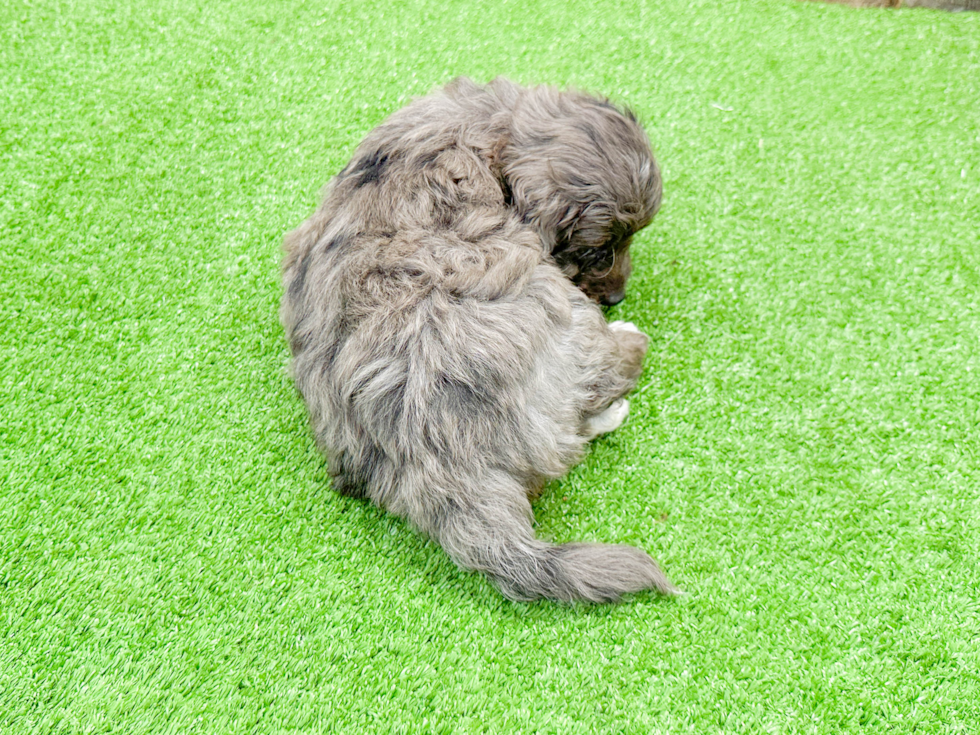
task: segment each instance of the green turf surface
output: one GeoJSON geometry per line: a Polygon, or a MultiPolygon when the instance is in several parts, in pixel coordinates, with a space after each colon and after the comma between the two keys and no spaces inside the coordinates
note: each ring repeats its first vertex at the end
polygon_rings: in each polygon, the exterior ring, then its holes
{"type": "Polygon", "coordinates": [[[0,722],[1,733],[283,732],[970,733],[980,725],[980,15],[868,10],[794,2],[542,2],[129,3],[83,1],[4,4],[0,12],[0,722]],[[604,540],[642,544],[689,595],[676,601],[643,594],[613,608],[510,603],[390,515],[333,494],[285,368],[288,353],[276,316],[281,235],[310,214],[320,186],[343,165],[359,138],[389,112],[458,74],[585,87],[632,105],[645,120],[665,174],[665,205],[653,225],[636,239],[630,295],[610,316],[634,320],[653,340],[630,420],[536,505],[540,533],[556,540],[604,540]]]}

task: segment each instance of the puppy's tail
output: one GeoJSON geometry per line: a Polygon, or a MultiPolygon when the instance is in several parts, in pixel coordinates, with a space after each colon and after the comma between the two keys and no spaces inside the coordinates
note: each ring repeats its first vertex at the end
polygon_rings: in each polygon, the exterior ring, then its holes
{"type": "Polygon", "coordinates": [[[624,594],[651,588],[667,595],[681,592],[673,586],[652,558],[640,549],[631,546],[578,543],[555,545],[536,539],[533,534],[530,505],[521,487],[521,497],[508,502],[500,497],[446,501],[436,516],[437,522],[427,529],[459,566],[486,573],[507,598],[526,601],[542,597],[562,601],[615,602],[624,594]]]}

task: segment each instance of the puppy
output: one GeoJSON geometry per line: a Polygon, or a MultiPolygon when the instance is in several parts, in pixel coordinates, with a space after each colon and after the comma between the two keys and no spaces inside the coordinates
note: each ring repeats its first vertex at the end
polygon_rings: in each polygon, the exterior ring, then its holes
{"type": "Polygon", "coordinates": [[[620,425],[629,410],[623,396],[635,386],[649,339],[628,323],[607,324],[597,303],[620,302],[630,270],[629,238],[653,218],[661,198],[661,179],[646,136],[633,115],[591,96],[542,87],[526,89],[500,78],[483,87],[461,78],[437,94],[411,103],[367,135],[346,167],[330,181],[318,211],[285,238],[281,318],[293,354],[292,370],[337,492],[372,500],[436,540],[460,567],[484,572],[509,599],[615,602],[622,594],[650,588],[667,593],[676,591],[649,555],[634,547],[576,543],[554,545],[534,538],[530,499],[582,457],[587,441],[620,425]]]}

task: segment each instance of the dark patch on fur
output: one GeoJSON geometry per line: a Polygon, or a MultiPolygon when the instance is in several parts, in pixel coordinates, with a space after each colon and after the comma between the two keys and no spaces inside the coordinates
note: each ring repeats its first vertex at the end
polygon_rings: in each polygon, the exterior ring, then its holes
{"type": "Polygon", "coordinates": [[[442,151],[432,151],[416,158],[413,163],[420,170],[424,169],[435,161],[442,151]]]}
{"type": "Polygon", "coordinates": [[[354,188],[359,188],[371,183],[379,184],[391,162],[389,155],[379,149],[360,159],[347,176],[359,176],[359,178],[354,184],[354,188]]]}
{"type": "Polygon", "coordinates": [[[598,132],[594,126],[587,122],[586,122],[579,126],[578,128],[588,136],[597,149],[601,150],[603,148],[598,132]]]}
{"type": "Polygon", "coordinates": [[[338,235],[330,240],[324,247],[322,252],[325,254],[330,252],[333,250],[341,248],[345,246],[350,242],[350,238],[344,235],[338,235]]]}
{"type": "Polygon", "coordinates": [[[334,361],[341,348],[343,347],[347,334],[337,336],[326,344],[322,349],[322,353],[318,356],[321,360],[321,373],[328,374],[331,370],[334,361]]]}
{"type": "MultiPolygon", "coordinates": [[[[299,298],[305,290],[309,267],[312,261],[317,258],[312,249],[304,254],[301,259],[295,275],[288,288],[288,296],[293,299],[299,298]]],[[[345,246],[350,240],[344,235],[338,235],[330,240],[322,249],[323,255],[331,251],[345,246]]]]}
{"type": "Polygon", "coordinates": [[[321,369],[321,374],[325,376],[329,374],[337,355],[343,347],[350,334],[351,326],[351,319],[342,311],[342,315],[330,331],[330,336],[318,345],[320,351],[316,357],[321,369]]]}
{"type": "Polygon", "coordinates": [[[437,211],[435,221],[436,227],[446,230],[450,230],[455,229],[459,214],[457,210],[447,207],[440,207],[437,211]]]}
{"type": "Polygon", "coordinates": [[[299,332],[295,332],[290,339],[289,343],[291,354],[294,358],[302,352],[305,347],[305,340],[301,338],[299,332]]]}
{"type": "Polygon", "coordinates": [[[488,388],[484,388],[476,384],[471,384],[442,373],[438,378],[439,392],[442,398],[448,405],[449,410],[458,411],[465,415],[475,412],[483,412],[494,408],[488,388]]]}
{"type": "Polygon", "coordinates": [[[288,290],[289,297],[294,299],[299,297],[305,287],[307,273],[312,257],[312,252],[307,252],[302,258],[296,272],[296,275],[290,283],[288,290]]]}
{"type": "Polygon", "coordinates": [[[514,202],[513,193],[509,183],[506,179],[503,178],[499,180],[503,197],[505,207],[510,208],[514,207],[514,202]]]}
{"type": "Polygon", "coordinates": [[[346,496],[361,499],[367,498],[369,485],[376,470],[385,460],[384,455],[378,447],[372,443],[367,443],[361,447],[363,456],[356,460],[346,451],[330,454],[328,458],[328,471],[331,477],[331,484],[337,492],[346,496]]]}

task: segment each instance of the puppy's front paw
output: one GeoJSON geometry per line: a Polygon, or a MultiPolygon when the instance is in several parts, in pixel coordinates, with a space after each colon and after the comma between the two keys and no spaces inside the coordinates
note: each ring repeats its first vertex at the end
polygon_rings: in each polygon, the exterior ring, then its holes
{"type": "Polygon", "coordinates": [[[589,439],[595,438],[598,435],[611,432],[620,426],[626,418],[629,412],[629,401],[625,399],[619,399],[613,403],[603,412],[588,419],[586,423],[589,439]]]}
{"type": "Polygon", "coordinates": [[[609,328],[615,331],[627,332],[631,332],[639,334],[643,334],[633,323],[624,321],[616,321],[609,323],[609,328]]]}
{"type": "Polygon", "coordinates": [[[621,371],[627,377],[634,380],[638,377],[642,369],[642,364],[649,342],[649,337],[630,322],[616,321],[609,324],[610,330],[618,346],[618,352],[621,359],[621,371]]]}

